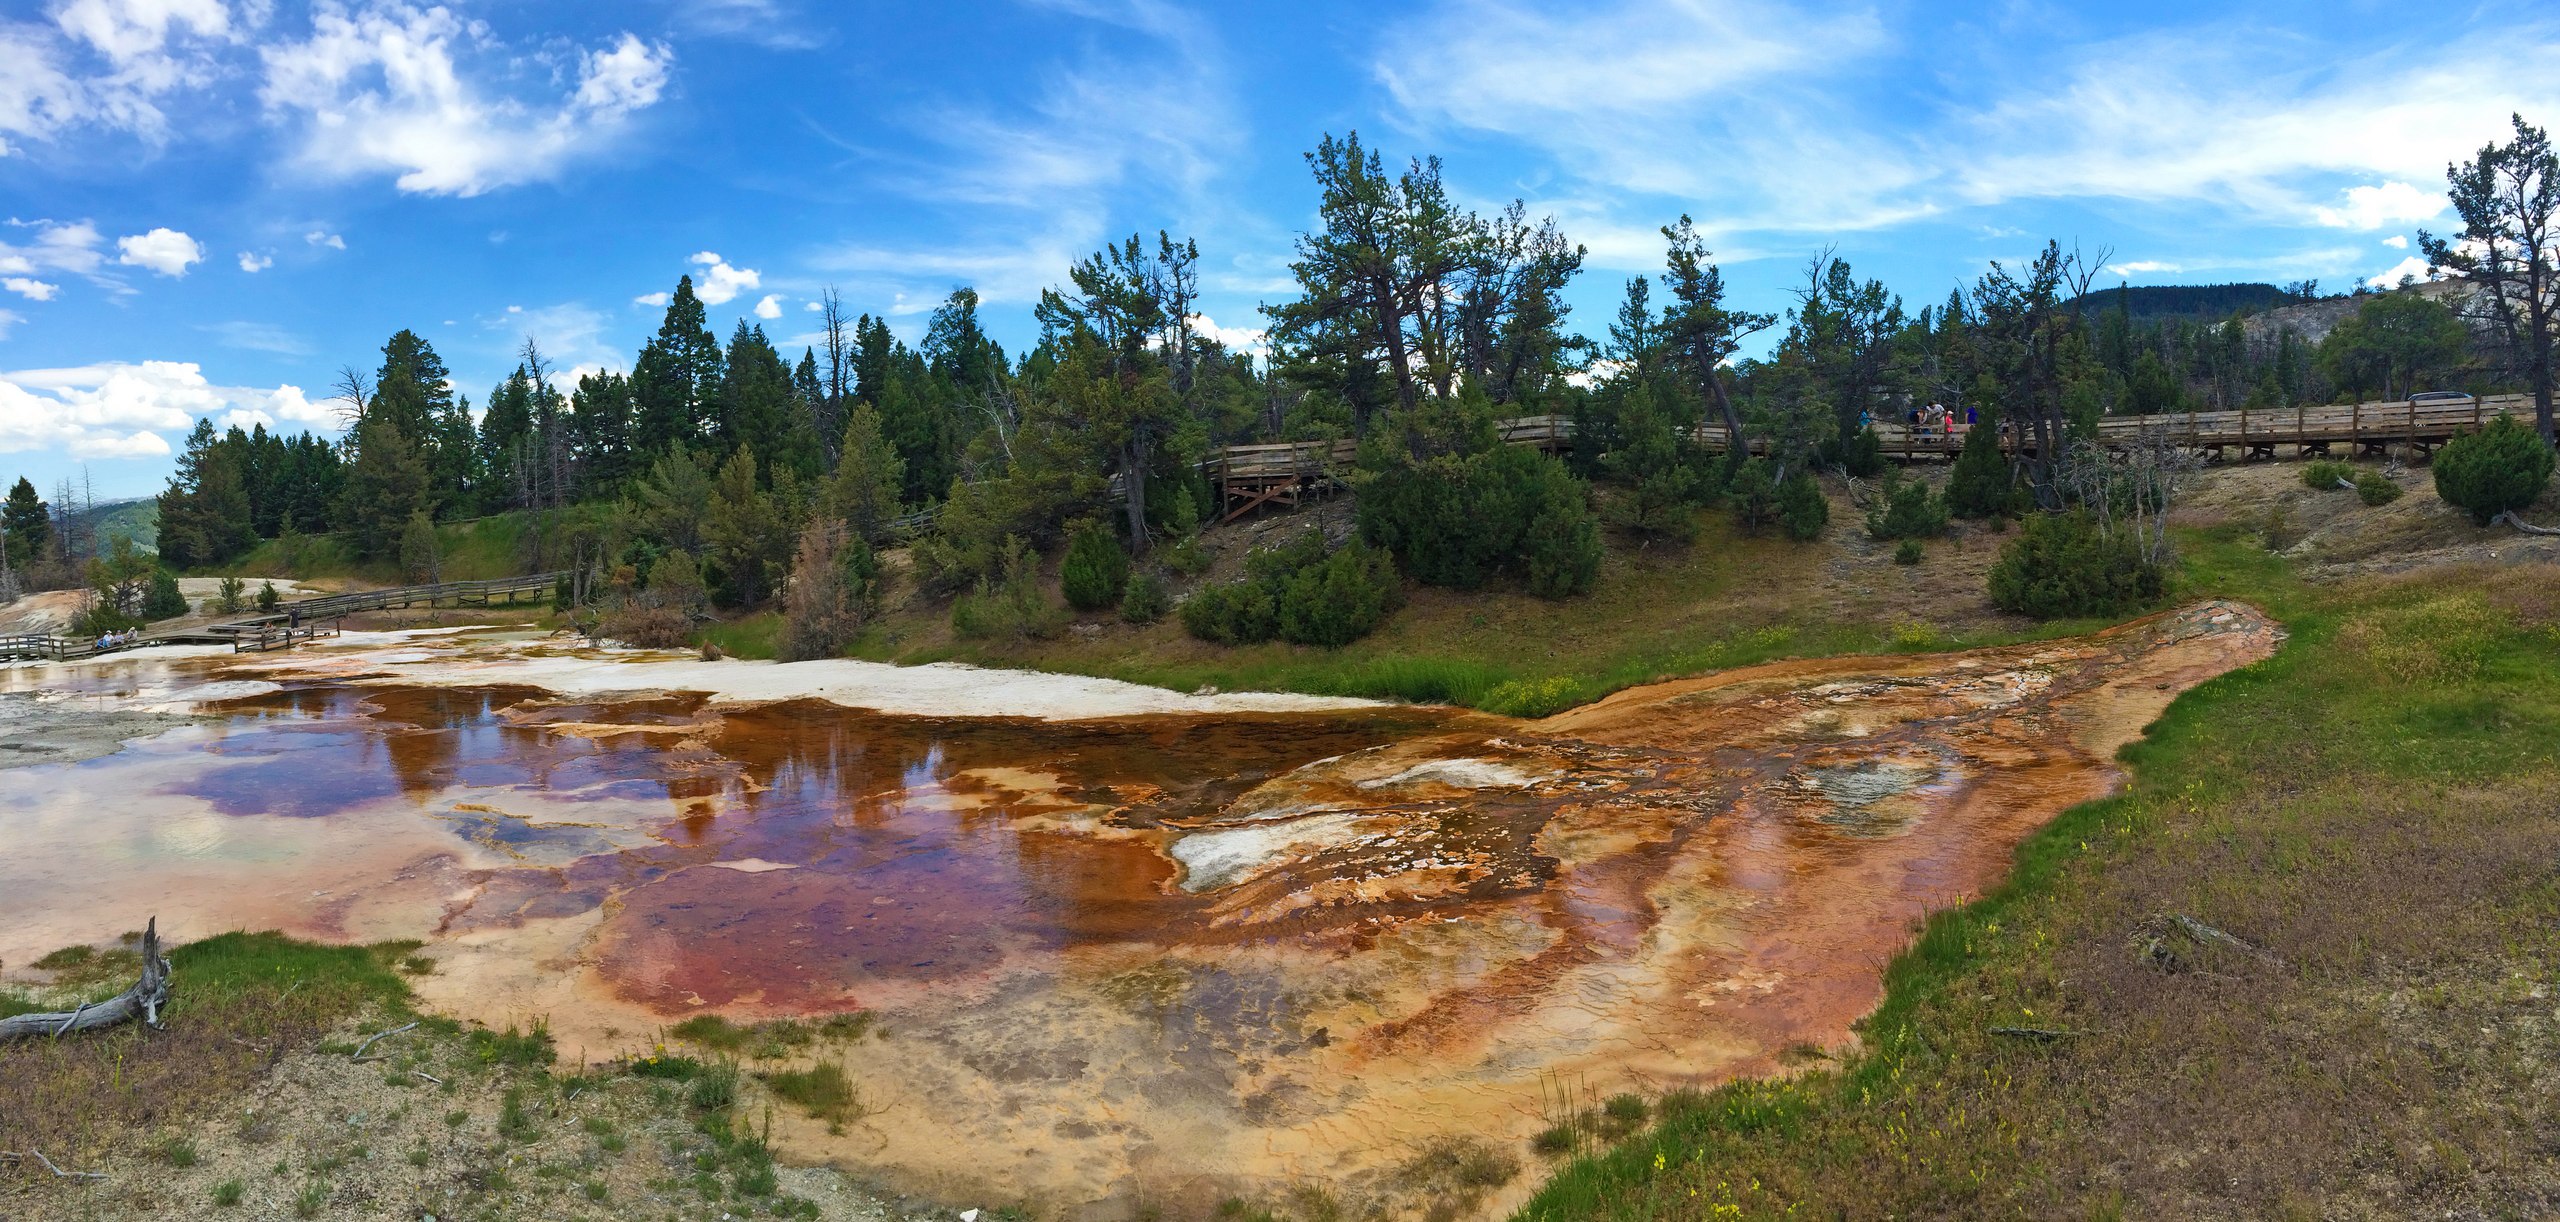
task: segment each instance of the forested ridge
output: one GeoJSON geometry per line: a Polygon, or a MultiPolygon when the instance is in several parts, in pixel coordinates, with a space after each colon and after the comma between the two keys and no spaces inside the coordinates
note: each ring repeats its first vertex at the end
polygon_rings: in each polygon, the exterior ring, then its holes
{"type": "MultiPolygon", "coordinates": [[[[1039,339],[1016,355],[987,335],[973,289],[953,289],[912,346],[829,291],[821,301],[820,341],[792,357],[744,318],[722,341],[687,276],[629,370],[562,379],[534,343],[475,407],[428,340],[407,329],[339,377],[342,437],[195,426],[159,503],[161,560],[176,569],[221,570],[264,541],[336,532],[355,558],[424,581],[436,573],[434,524],[496,513],[524,514],[521,565],[577,572],[569,602],[658,611],[660,636],[707,604],[745,609],[773,602],[805,563],[826,565],[848,631],[877,593],[876,547],[910,541],[915,579],[985,634],[1054,632],[1059,618],[1032,589],[1037,558],[1089,534],[1133,561],[1140,584],[1195,571],[1190,538],[1218,507],[1201,464],[1224,445],[1281,440],[1357,439],[1361,542],[1393,557],[1313,586],[1416,580],[1466,589],[1497,581],[1564,598],[1587,586],[1606,532],[1682,540],[1698,507],[1726,500],[1742,521],[1810,538],[1828,525],[1814,477],[1882,471],[1869,423],[1940,405],[1985,438],[1999,425],[2034,444],[2022,459],[1971,446],[1942,505],[1914,506],[1919,519],[2071,508],[2091,485],[2072,454],[2100,417],[2218,407],[2282,407],[2448,386],[2547,390],[2550,319],[2528,334],[2416,292],[2372,293],[2318,346],[2211,311],[2311,296],[2316,285],[2123,290],[2099,285],[2105,260],[2052,241],[2021,267],[1996,264],[1943,300],[1914,305],[1826,249],[1784,299],[1744,309],[1688,216],[1664,225],[1662,270],[1628,279],[1614,315],[1584,328],[1564,299],[1587,254],[1555,222],[1514,205],[1486,215],[1456,204],[1433,157],[1395,165],[1352,133],[1307,153],[1319,220],[1295,241],[1294,293],[1266,304],[1268,352],[1235,352],[1199,328],[1197,240],[1135,234],[1075,262],[1033,307],[1039,339]],[[1493,420],[1542,413],[1575,421],[1573,450],[1555,457],[1497,445],[1493,420]],[[1708,421],[1764,443],[1765,458],[1700,453],[1689,428],[1708,421]],[[911,540],[893,527],[923,510],[936,512],[911,540]]],[[[80,582],[78,532],[22,478],[11,492],[5,525],[14,582],[80,582]]],[[[1295,573],[1267,575],[1268,615],[1240,594],[1243,622],[1198,624],[1204,636],[1280,633],[1295,573]]],[[[2521,126],[2499,166],[2548,173],[2540,131],[2521,126]]],[[[2458,243],[2439,253],[2442,266],[2481,283],[2516,269],[2463,265],[2458,243]]],[[[1121,598],[1125,575],[1076,601],[1121,598]]]]}

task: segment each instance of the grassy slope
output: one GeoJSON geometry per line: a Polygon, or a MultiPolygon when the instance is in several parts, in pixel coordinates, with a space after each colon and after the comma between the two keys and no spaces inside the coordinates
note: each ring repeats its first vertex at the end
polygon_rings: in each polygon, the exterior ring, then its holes
{"type": "MultiPolygon", "coordinates": [[[[2002,536],[1974,526],[1933,546],[1929,562],[1913,568],[1891,564],[1888,546],[1863,539],[1846,502],[1837,502],[1831,535],[1814,545],[1741,534],[1721,512],[1703,515],[1703,534],[1692,547],[1611,545],[1595,590],[1585,597],[1553,602],[1502,589],[1463,593],[1408,586],[1409,604],[1370,637],[1334,651],[1278,644],[1232,649],[1191,640],[1174,618],[1141,628],[1102,615],[1056,641],[1007,642],[957,640],[949,629],[946,603],[917,600],[892,610],[855,649],[861,656],[912,663],[947,659],[1105,676],[1178,689],[1279,690],[1467,704],[1516,713],[1552,712],[1636,683],[1790,656],[1950,648],[2080,631],[2089,624],[2037,625],[2000,614],[1987,606],[1981,576],[2002,536]]],[[[1232,561],[1252,540],[1233,530],[1214,536],[1232,561]]],[[[1267,539],[1298,526],[1282,518],[1267,539]]]]}
{"type": "Polygon", "coordinates": [[[2191,590],[2251,598],[2283,618],[2294,634],[2279,656],[2191,691],[2132,749],[2129,792],[2073,809],[2025,845],[2010,883],[1980,902],[1936,915],[1888,972],[1889,999],[1864,1026],[1862,1050],[1782,1083],[1748,1083],[1666,1101],[1657,1127],[1561,1170],[1519,1214],[1522,1219],[1760,1217],[2276,1217],[2541,1216],[2560,1198],[2560,1175],[2549,1159],[2554,1008],[2559,825],[2547,813],[2560,789],[2560,575],[2550,568],[2434,571],[2393,584],[2306,587],[2236,530],[2188,538],[2191,590]],[[2185,914],[2269,949],[2273,958],[2157,933],[2166,915],[2185,914]],[[1992,1033],[2002,1025],[2070,1032],[2047,1041],[1992,1033]],[[2144,958],[2156,936],[2177,970],[2144,958]]]}
{"type": "MultiPolygon", "coordinates": [[[[379,585],[399,584],[403,580],[396,562],[360,562],[351,555],[344,534],[302,536],[290,546],[279,540],[264,540],[231,570],[247,577],[352,578],[379,585]]],[[[525,571],[520,559],[525,515],[505,514],[438,526],[442,579],[450,581],[479,580],[509,576],[525,571]]]]}

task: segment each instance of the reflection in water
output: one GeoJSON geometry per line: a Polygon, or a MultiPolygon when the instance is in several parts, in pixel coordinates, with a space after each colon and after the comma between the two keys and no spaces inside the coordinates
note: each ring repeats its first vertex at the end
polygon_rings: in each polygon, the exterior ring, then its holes
{"type": "MultiPolygon", "coordinates": [[[[1147,716],[1100,722],[888,717],[809,700],[748,704],[687,693],[555,698],[536,686],[422,686],[360,650],[258,669],[281,687],[212,706],[213,719],[96,761],[10,772],[0,823],[24,850],[0,861],[0,890],[52,915],[164,894],[163,925],[197,932],[263,924],[329,938],[430,937],[443,968],[422,983],[430,1003],[493,1021],[547,1015],[570,1049],[610,1056],[699,1011],[750,1019],[862,1009],[880,1013],[893,1036],[832,1047],[879,1113],[843,1135],[784,1116],[776,1138],[804,1153],[850,1161],[924,1192],[1022,1197],[1071,1213],[1145,1200],[1195,1203],[1305,1175],[1369,1187],[1430,1137],[1455,1131],[1510,1141],[1538,1128],[1540,1075],[1658,1088],[1762,1070],[1788,1045],[1841,1043],[1914,915],[1992,882],[2016,840],[2063,807],[2112,786],[2111,753],[2184,687],[2270,651],[2274,629],[2248,608],[2211,604],[2092,638],[1950,656],[1788,663],[1637,690],[1541,723],[1423,710],[1147,716]]],[[[157,675],[63,671],[62,688],[105,700],[226,674],[210,660],[157,675]]],[[[509,645],[460,639],[413,651],[505,675],[509,645]]],[[[38,921],[0,933],[9,958],[96,934],[38,921]]]]}

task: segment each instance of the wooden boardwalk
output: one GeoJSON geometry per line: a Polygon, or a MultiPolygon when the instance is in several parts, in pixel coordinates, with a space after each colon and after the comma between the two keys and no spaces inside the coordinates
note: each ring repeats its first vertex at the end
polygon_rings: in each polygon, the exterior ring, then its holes
{"type": "MultiPolygon", "coordinates": [[[[2531,414],[2529,395],[2423,401],[2393,401],[2301,407],[2279,411],[2236,410],[2102,418],[2097,440],[2114,449],[2153,438],[2217,461],[2236,450],[2244,461],[2276,458],[2281,447],[2293,447],[2297,455],[2379,454],[2396,445],[2423,453],[2504,413],[2531,414]]],[[[1296,505],[1305,496],[1337,486],[1356,458],[1357,443],[1344,439],[1228,447],[1210,466],[1221,497],[1221,520],[1231,521],[1271,505],[1296,505]]],[[[1971,429],[1919,430],[1899,421],[1875,424],[1885,455],[1904,462],[1953,461],[1971,429]]],[[[1571,417],[1548,415],[1503,420],[1497,426],[1505,443],[1557,451],[1570,447],[1574,431],[1571,417]]],[[[1733,442],[1721,423],[1697,426],[1694,440],[1711,454],[1728,452],[1733,442]]],[[[2004,453],[2033,452],[2033,439],[2004,430],[2001,440],[2004,453]]],[[[1766,438],[1753,438],[1752,452],[1766,452],[1766,438]]]]}
{"type": "MultiPolygon", "coordinates": [[[[230,644],[235,652],[263,652],[337,636],[344,617],[367,611],[447,604],[457,607],[512,605],[524,598],[550,598],[564,573],[555,571],[516,577],[407,586],[326,596],[285,603],[273,611],[201,626],[145,634],[107,652],[180,644],[230,644]]],[[[0,661],[27,660],[71,661],[101,654],[97,639],[41,634],[0,637],[0,661]]]]}

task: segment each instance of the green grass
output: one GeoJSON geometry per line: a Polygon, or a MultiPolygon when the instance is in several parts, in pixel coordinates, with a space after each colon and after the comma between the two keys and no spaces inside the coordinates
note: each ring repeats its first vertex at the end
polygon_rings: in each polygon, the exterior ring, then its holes
{"type": "MultiPolygon", "coordinates": [[[[2075,634],[2101,625],[2097,620],[2029,625],[1999,614],[1969,585],[1971,607],[1947,611],[1894,596],[1885,577],[1843,594],[1839,606],[1811,608],[1790,587],[1820,580],[1839,554],[1835,543],[1797,544],[1771,535],[1741,535],[1721,511],[1702,515],[1702,534],[1693,546],[1640,548],[1614,540],[1592,593],[1554,602],[1499,588],[1465,594],[1408,585],[1409,604],[1370,636],[1335,651],[1273,643],[1230,649],[1188,639],[1175,618],[1136,630],[1110,622],[1098,638],[1005,645],[954,639],[941,623],[942,604],[908,606],[874,625],[851,651],[855,656],[910,665],[951,660],[1105,677],[1177,690],[1266,690],[1461,705],[1509,715],[1541,716],[1592,701],[1625,687],[1785,658],[1860,653],[1950,650],[2075,634]]],[[[1977,533],[1943,548],[1985,563],[2001,538],[1977,533]]]]}
{"type": "Polygon", "coordinates": [[[858,1089],[839,1064],[823,1063],[807,1069],[778,1072],[762,1075],[775,1096],[800,1107],[816,1118],[839,1122],[852,1118],[862,1110],[858,1089]]]}
{"type": "Polygon", "coordinates": [[[768,611],[702,626],[697,639],[717,645],[726,656],[744,659],[773,660],[780,656],[780,645],[786,625],[780,613],[768,611]]]}
{"type": "MultiPolygon", "coordinates": [[[[161,1032],[130,1024],[77,1041],[20,1042],[0,1058],[0,1117],[0,1150],[41,1144],[50,1153],[86,1154],[129,1126],[161,1116],[226,1103],[266,1070],[266,1049],[280,1042],[306,1046],[339,1020],[362,1014],[407,1015],[410,994],[391,964],[415,944],[394,944],[383,948],[315,946],[272,933],[232,933],[170,949],[173,989],[161,1032]]],[[[85,1000],[102,1000],[132,983],[123,964],[137,958],[130,950],[48,955],[76,972],[116,964],[81,987],[85,1000]]],[[[0,1010],[21,1012],[37,1008],[24,996],[0,989],[0,1010]]]]}
{"type": "MultiPolygon", "coordinates": [[[[254,596],[256,579],[270,577],[320,578],[344,576],[381,584],[399,584],[404,578],[394,557],[363,561],[354,557],[348,536],[337,533],[299,536],[289,547],[281,540],[264,540],[227,570],[249,578],[254,596]]],[[[482,580],[525,573],[524,546],[529,514],[510,512],[463,522],[438,524],[441,578],[448,581],[482,580]]]]}
{"type": "Polygon", "coordinates": [[[2533,1199],[2548,1189],[2548,1168],[2529,1139],[2555,1119],[2521,1044],[2476,1038],[2550,1009],[2539,997],[2560,987],[2560,893],[2548,866],[2560,843],[2547,813],[2560,786],[2560,571],[2433,571],[2410,581],[2310,587],[2234,531],[2187,536],[2184,594],[2247,597],[2281,618],[2292,635],[2278,655],[2192,689],[2124,753],[2133,783],[2121,796],[2072,808],[2022,845],[2006,884],[1973,904],[1936,913],[1885,973],[1886,995],[1851,1055],[1783,1081],[1747,1081],[1663,1100],[1651,1129],[1564,1166],[1516,1216],[1525,1220],[1823,1216],[1930,1218],[2199,1216],[2439,1216],[2467,1201],[2533,1199]],[[2172,912],[2227,930],[2280,954],[2282,963],[2168,938],[2173,972],[2135,952],[2172,912]],[[2049,1043],[1992,1035],[1995,1025],[2078,1032],[2049,1043]],[[2360,1175],[2373,1157],[2396,1162],[2398,1175],[2360,1175]]]}

